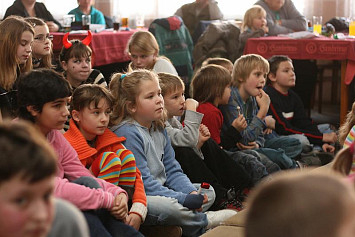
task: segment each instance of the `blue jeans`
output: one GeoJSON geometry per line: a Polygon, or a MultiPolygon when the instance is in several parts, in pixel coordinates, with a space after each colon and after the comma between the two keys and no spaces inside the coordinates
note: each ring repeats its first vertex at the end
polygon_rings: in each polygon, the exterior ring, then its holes
{"type": "Polygon", "coordinates": [[[296,162],[289,157],[285,154],[284,150],[280,149],[264,148],[257,148],[256,151],[266,156],[273,162],[278,165],[281,169],[291,169],[296,167],[296,162]]]}
{"type": "MultiPolygon", "coordinates": [[[[104,209],[99,209],[97,210],[83,211],[84,215],[89,227],[91,237],[143,237],[143,235],[135,229],[112,216],[108,210],[104,209]]],[[[96,189],[101,188],[99,184],[94,178],[90,177],[84,177],[84,176],[72,181],[75,183],[88,187],[96,189]]]]}
{"type": "MultiPolygon", "coordinates": [[[[321,146],[317,145],[310,144],[309,140],[308,139],[305,135],[301,134],[293,134],[291,135],[287,135],[287,137],[295,138],[299,140],[301,143],[302,147],[302,151],[307,153],[313,150],[318,151],[323,151],[321,146]]],[[[326,133],[337,132],[333,130],[332,130],[330,126],[330,124],[320,124],[316,126],[321,133],[326,133]]]]}
{"type": "Polygon", "coordinates": [[[302,150],[302,146],[299,140],[291,137],[285,136],[278,136],[278,135],[272,138],[266,139],[265,138],[264,148],[268,148],[275,149],[275,150],[282,149],[288,157],[292,159],[296,157],[301,154],[302,150]]]}
{"type": "MultiPolygon", "coordinates": [[[[211,185],[209,190],[205,190],[201,193],[205,193],[208,197],[208,203],[204,204],[202,212],[192,211],[178,203],[177,199],[161,196],[147,196],[148,209],[148,213],[145,221],[142,225],[170,225],[181,226],[183,231],[183,236],[199,236],[205,232],[205,228],[208,223],[206,214],[202,213],[207,210],[211,207],[214,201],[215,195],[211,185]]],[[[197,184],[193,184],[198,188],[201,185],[197,184]]]]}
{"type": "Polygon", "coordinates": [[[109,210],[102,209],[98,209],[100,210],[82,211],[87,221],[90,231],[90,236],[93,237],[143,237],[143,235],[132,227],[118,220],[110,214],[109,210]]]}
{"type": "Polygon", "coordinates": [[[288,135],[284,137],[294,138],[300,141],[302,148],[302,152],[306,152],[305,153],[309,152],[313,150],[313,145],[311,145],[308,139],[305,135],[301,134],[290,134],[292,135],[288,135]]]}

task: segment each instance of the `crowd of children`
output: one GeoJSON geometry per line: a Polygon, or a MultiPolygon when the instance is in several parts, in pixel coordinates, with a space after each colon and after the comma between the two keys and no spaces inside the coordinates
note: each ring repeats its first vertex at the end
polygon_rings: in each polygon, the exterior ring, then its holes
{"type": "MultiPolygon", "coordinates": [[[[185,85],[168,59],[159,55],[159,47],[153,35],[145,31],[138,31],[132,35],[127,47],[131,60],[126,73],[115,73],[108,79],[91,66],[90,31],[84,40],[68,40],[68,34],[64,35],[59,61],[62,73],[54,72],[51,37],[46,22],[34,17],[26,18],[10,16],[0,23],[0,146],[3,153],[0,157],[0,218],[14,217],[12,222],[0,221],[0,228],[10,233],[39,232],[38,236],[58,236],[59,231],[66,228],[69,236],[101,236],[144,236],[140,231],[143,227],[160,226],[179,226],[183,236],[199,236],[244,209],[248,209],[246,236],[257,236],[270,232],[270,236],[283,236],[286,232],[274,227],[279,220],[272,218],[276,214],[284,215],[285,231],[296,220],[309,225],[322,208],[316,208],[318,198],[328,195],[324,202],[330,211],[333,204],[343,211],[334,217],[334,225],[344,219],[343,229],[332,229],[346,235],[354,223],[347,223],[355,207],[354,190],[339,178],[328,175],[299,175],[297,171],[304,167],[303,156],[309,152],[324,152],[333,156],[338,136],[329,125],[318,126],[305,114],[301,98],[291,89],[297,84],[292,61],[288,56],[274,56],[268,60],[256,54],[243,55],[233,63],[225,58],[208,58],[195,73],[189,86],[191,98],[185,99],[185,85]],[[335,186],[342,189],[345,198],[333,198],[335,186]],[[293,174],[273,175],[280,170],[293,169],[293,174]],[[311,208],[300,206],[309,200],[311,208]],[[250,191],[252,190],[250,202],[245,206],[250,191]],[[302,195],[314,188],[312,194],[302,195]],[[12,160],[4,159],[11,154],[12,160]],[[310,219],[301,219],[307,214],[310,219]]],[[[246,11],[240,42],[246,42],[247,38],[263,36],[268,32],[265,10],[258,5],[246,11]]],[[[355,102],[339,132],[339,139],[351,161],[354,151],[355,123],[355,102]]],[[[316,223],[327,227],[333,220],[327,219],[316,223]]]]}

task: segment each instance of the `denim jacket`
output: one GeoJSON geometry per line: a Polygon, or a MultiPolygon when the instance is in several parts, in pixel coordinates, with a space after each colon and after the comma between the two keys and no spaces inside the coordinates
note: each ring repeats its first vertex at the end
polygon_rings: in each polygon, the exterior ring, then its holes
{"type": "Polygon", "coordinates": [[[240,107],[240,113],[244,115],[248,125],[246,129],[241,132],[240,133],[242,137],[241,143],[246,145],[250,142],[256,141],[259,146],[263,147],[265,141],[264,137],[263,132],[266,127],[266,125],[264,121],[260,119],[256,116],[258,112],[258,106],[255,97],[249,97],[246,102],[243,101],[240,95],[237,87],[231,87],[231,95],[229,101],[227,105],[221,105],[220,109],[222,112],[224,117],[224,121],[221,133],[226,133],[227,129],[231,126],[232,122],[238,117],[237,105],[240,107]]]}

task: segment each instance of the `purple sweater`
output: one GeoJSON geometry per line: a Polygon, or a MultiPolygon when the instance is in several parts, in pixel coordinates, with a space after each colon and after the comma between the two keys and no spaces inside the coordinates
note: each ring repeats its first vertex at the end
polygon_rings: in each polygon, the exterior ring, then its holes
{"type": "Polygon", "coordinates": [[[119,187],[100,179],[94,177],[80,162],[77,154],[68,141],[64,137],[60,131],[56,130],[52,130],[47,134],[47,139],[54,149],[58,157],[57,172],[54,192],[55,196],[66,200],[72,203],[81,210],[89,210],[103,208],[109,209],[113,207],[114,200],[115,196],[125,191],[119,187]],[[102,189],[93,189],[70,182],[82,176],[89,176],[94,178],[101,185],[102,189]]]}

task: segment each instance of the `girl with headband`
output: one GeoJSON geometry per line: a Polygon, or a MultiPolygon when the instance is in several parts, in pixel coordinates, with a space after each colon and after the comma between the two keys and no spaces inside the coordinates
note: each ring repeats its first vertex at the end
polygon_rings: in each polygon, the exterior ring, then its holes
{"type": "Polygon", "coordinates": [[[63,46],[59,58],[62,67],[64,71],[64,75],[71,85],[73,89],[77,88],[80,84],[98,84],[102,86],[107,87],[108,83],[100,71],[96,69],[92,69],[91,61],[92,51],[89,45],[92,39],[92,35],[90,31],[88,31],[88,35],[85,39],[81,41],[77,39],[72,40],[68,40],[69,33],[65,34],[63,38],[63,46]]]}

